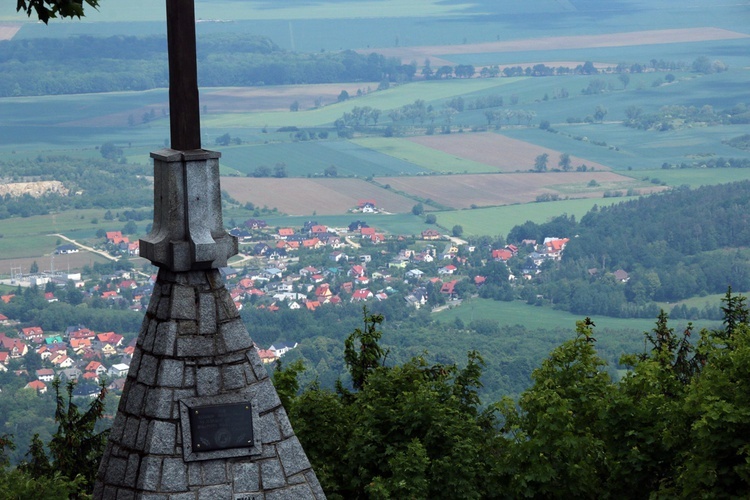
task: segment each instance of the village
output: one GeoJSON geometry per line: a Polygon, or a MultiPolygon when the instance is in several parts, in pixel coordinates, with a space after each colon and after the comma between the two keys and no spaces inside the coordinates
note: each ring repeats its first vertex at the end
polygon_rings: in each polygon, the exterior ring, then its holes
{"type": "MultiPolygon", "coordinates": [[[[429,227],[417,235],[390,235],[370,226],[365,220],[355,219],[346,227],[331,227],[309,220],[301,227],[271,227],[262,219],[250,219],[228,232],[239,240],[240,258],[234,266],[220,269],[237,310],[252,307],[273,313],[282,309],[311,311],[344,303],[398,301],[400,306],[416,310],[426,307],[433,311],[460,305],[462,298],[476,295],[486,286],[512,288],[517,280],[530,281],[543,271],[546,262],[560,261],[569,238],[549,237],[542,241],[524,240],[515,245],[485,239],[471,243],[429,227]]],[[[44,394],[57,376],[62,382],[77,381],[76,395],[95,397],[103,380],[108,389],[117,393],[122,390],[135,347],[135,331],[125,335],[110,331],[97,333],[83,325],[71,325],[62,332],[45,332],[40,326],[20,323],[17,319],[0,313],[0,322],[6,333],[0,333],[0,372],[12,371],[30,380],[26,387],[44,394]]],[[[42,273],[15,277],[20,287],[21,281],[41,293],[48,304],[58,301],[85,302],[100,307],[145,311],[157,274],[133,270],[118,270],[91,280],[81,273],[42,273]]],[[[131,240],[120,231],[108,231],[93,248],[70,243],[57,246],[56,254],[74,253],[85,247],[117,257],[138,257],[140,242],[131,240]]],[[[273,363],[298,345],[294,341],[256,347],[263,363],[273,363]]],[[[373,200],[362,200],[354,211],[358,217],[379,211],[373,200]]],[[[11,304],[17,294],[7,294],[0,297],[0,306],[11,304]]]]}

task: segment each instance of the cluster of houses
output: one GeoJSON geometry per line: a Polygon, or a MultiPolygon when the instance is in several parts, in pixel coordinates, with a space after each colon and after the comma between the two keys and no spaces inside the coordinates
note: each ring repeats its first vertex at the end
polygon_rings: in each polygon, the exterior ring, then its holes
{"type": "MultiPolygon", "coordinates": [[[[82,325],[68,327],[63,334],[46,334],[40,326],[25,327],[18,330],[18,337],[10,337],[4,333],[0,333],[0,372],[7,372],[10,362],[15,359],[27,361],[30,356],[39,358],[32,366],[46,366],[32,371],[24,368],[16,369],[16,375],[33,379],[25,386],[36,390],[40,393],[46,393],[51,383],[57,377],[61,382],[74,381],[78,382],[74,394],[82,396],[94,396],[98,394],[100,381],[106,381],[108,389],[119,393],[123,387],[135,349],[136,337],[126,344],[124,336],[113,332],[96,333],[82,325]]],[[[261,359],[265,363],[272,363],[292,349],[297,348],[297,343],[277,343],[266,349],[258,349],[261,359]]],[[[0,315],[0,320],[7,317],[0,315]]]]}
{"type": "MultiPolygon", "coordinates": [[[[228,267],[221,270],[238,311],[248,305],[274,312],[282,308],[315,310],[322,306],[353,302],[389,300],[398,291],[408,305],[417,309],[428,303],[429,293],[439,293],[448,300],[457,298],[457,285],[467,278],[461,268],[476,249],[468,243],[461,252],[460,246],[431,227],[414,238],[422,242],[389,255],[384,246],[386,235],[361,220],[354,220],[348,227],[334,228],[310,220],[300,228],[269,228],[265,221],[250,218],[242,227],[229,231],[239,239],[241,250],[262,264],[240,275],[237,269],[228,267]],[[327,254],[326,264],[298,266],[300,252],[321,250],[319,262],[327,254]],[[373,256],[377,256],[377,266],[373,262],[373,256]]],[[[125,344],[123,336],[112,332],[96,333],[82,326],[70,327],[62,334],[46,334],[38,325],[19,329],[17,339],[0,333],[0,371],[6,370],[10,360],[30,355],[39,357],[45,367],[27,375],[34,379],[29,386],[43,392],[53,378],[96,382],[104,377],[113,391],[121,388],[133,353],[135,340],[125,344]]],[[[73,282],[82,288],[85,297],[98,297],[112,305],[116,304],[138,310],[147,305],[156,277],[120,271],[101,279],[97,285],[86,287],[79,274],[73,282]]],[[[569,238],[547,238],[541,243],[531,240],[522,241],[524,264],[520,267],[524,278],[529,280],[539,273],[544,262],[560,260],[569,238]]],[[[137,242],[131,242],[118,231],[106,232],[107,243],[128,254],[138,255],[137,242]]],[[[266,349],[257,348],[262,361],[270,364],[298,344],[277,343],[266,349]]],[[[490,249],[488,257],[492,260],[506,263],[519,257],[519,247],[507,244],[504,248],[490,249]]],[[[481,287],[487,278],[475,272],[472,276],[474,286],[481,287]]],[[[357,210],[364,212],[374,208],[374,203],[364,199],[357,210]]],[[[50,301],[59,300],[52,291],[44,295],[50,301]]],[[[59,253],[76,251],[64,245],[58,248],[59,253]]],[[[10,294],[0,298],[7,303],[14,296],[10,294]]],[[[0,315],[0,324],[7,319],[0,315]]],[[[517,279],[511,272],[510,280],[517,279]]]]}
{"type": "Polygon", "coordinates": [[[32,366],[47,366],[30,373],[25,369],[21,368],[16,371],[16,375],[25,375],[33,379],[27,386],[43,393],[47,391],[49,383],[56,377],[63,381],[89,381],[91,384],[78,384],[78,395],[92,395],[98,393],[98,381],[105,377],[109,383],[109,389],[117,391],[122,388],[135,347],[135,340],[126,344],[123,336],[113,332],[97,333],[81,325],[68,327],[64,333],[45,333],[40,326],[21,327],[16,338],[12,338],[4,333],[0,333],[0,371],[7,371],[9,362],[14,359],[28,360],[30,356],[39,358],[32,366]]]}

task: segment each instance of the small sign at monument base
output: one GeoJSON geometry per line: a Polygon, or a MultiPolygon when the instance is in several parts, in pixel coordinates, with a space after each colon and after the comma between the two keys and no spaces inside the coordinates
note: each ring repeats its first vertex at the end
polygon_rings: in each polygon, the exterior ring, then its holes
{"type": "Polygon", "coordinates": [[[261,442],[259,418],[253,398],[240,394],[223,395],[180,400],[180,412],[183,443],[183,458],[184,462],[239,457],[261,454],[261,442]]]}

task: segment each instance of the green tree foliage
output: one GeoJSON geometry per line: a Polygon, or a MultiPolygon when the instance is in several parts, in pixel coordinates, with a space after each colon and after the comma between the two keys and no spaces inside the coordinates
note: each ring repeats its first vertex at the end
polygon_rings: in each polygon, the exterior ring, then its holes
{"type": "Polygon", "coordinates": [[[547,171],[547,167],[548,159],[549,155],[546,153],[542,153],[544,154],[538,155],[535,159],[534,170],[538,172],[543,172],[547,171]]]}
{"type": "Polygon", "coordinates": [[[98,0],[17,0],[17,11],[24,11],[29,17],[33,13],[43,22],[47,24],[50,18],[70,18],[74,17],[81,18],[84,14],[84,5],[87,4],[93,8],[97,8],[99,3],[98,0]]]}
{"type": "Polygon", "coordinates": [[[412,214],[418,216],[422,215],[424,212],[424,207],[422,203],[416,203],[412,208],[412,214]]]}
{"type": "Polygon", "coordinates": [[[353,387],[358,390],[362,388],[369,374],[383,362],[387,353],[383,351],[378,342],[382,336],[382,332],[378,328],[385,318],[381,315],[368,314],[366,306],[363,311],[364,329],[357,328],[345,341],[344,359],[350,371],[353,387]]]}
{"type": "Polygon", "coordinates": [[[323,390],[315,384],[295,395],[300,365],[292,366],[284,379],[277,376],[294,427],[329,498],[734,498],[750,489],[750,465],[747,437],[750,433],[750,327],[744,299],[728,291],[724,301],[725,323],[722,329],[700,332],[699,341],[691,343],[692,327],[678,334],[668,324],[668,315],[662,310],[652,331],[644,333],[647,347],[643,352],[622,357],[621,364],[631,367],[620,381],[613,380],[597,352],[594,320],[587,318],[577,323],[575,337],[554,349],[531,376],[533,383],[516,401],[509,398],[483,407],[479,401],[483,363],[478,353],[470,353],[465,367],[427,363],[421,355],[396,366],[384,366],[377,323],[365,313],[365,329],[349,336],[350,341],[372,331],[371,344],[349,345],[347,365],[358,381],[353,392],[340,383],[336,391],[323,390]],[[363,352],[368,352],[369,364],[361,364],[363,352]]]}

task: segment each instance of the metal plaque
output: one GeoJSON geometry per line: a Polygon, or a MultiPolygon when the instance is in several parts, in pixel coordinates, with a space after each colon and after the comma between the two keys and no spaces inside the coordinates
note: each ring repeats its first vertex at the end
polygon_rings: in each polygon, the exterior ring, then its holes
{"type": "Polygon", "coordinates": [[[203,452],[241,448],[250,448],[254,446],[252,407],[248,401],[235,403],[190,407],[188,411],[193,452],[203,452]]]}

